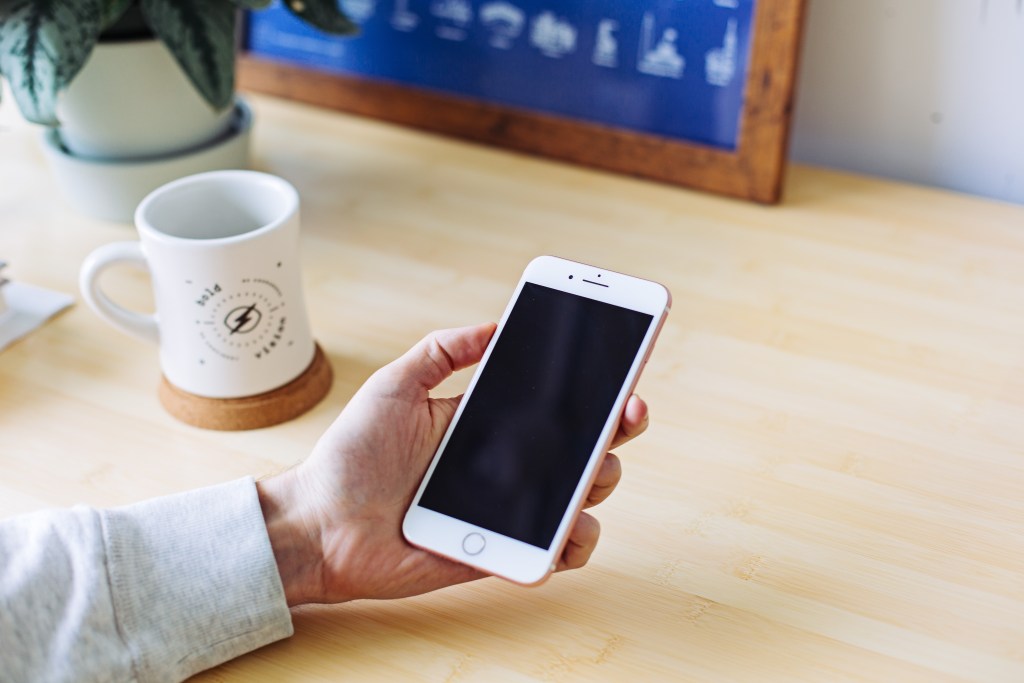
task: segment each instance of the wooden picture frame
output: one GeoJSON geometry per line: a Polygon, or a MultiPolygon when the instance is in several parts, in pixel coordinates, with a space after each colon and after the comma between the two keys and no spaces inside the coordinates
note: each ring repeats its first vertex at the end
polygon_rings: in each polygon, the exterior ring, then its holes
{"type": "Polygon", "coordinates": [[[273,61],[242,52],[238,61],[238,88],[374,118],[406,126],[583,165],[768,204],[780,202],[785,165],[806,0],[756,0],[753,17],[753,33],[736,150],[730,150],[538,112],[494,104],[387,81],[323,71],[273,61]]]}

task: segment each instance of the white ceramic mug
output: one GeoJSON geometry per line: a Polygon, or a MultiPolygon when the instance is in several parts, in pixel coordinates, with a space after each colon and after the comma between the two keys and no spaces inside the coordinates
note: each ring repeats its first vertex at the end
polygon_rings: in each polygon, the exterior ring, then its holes
{"type": "Polygon", "coordinates": [[[299,376],[312,362],[315,350],[303,296],[298,250],[299,224],[299,196],[293,186],[278,177],[252,171],[213,171],[176,180],[153,191],[138,206],[134,219],[142,242],[117,242],[100,247],[87,257],[80,273],[80,286],[87,304],[114,326],[159,345],[161,369],[169,383],[195,395],[212,398],[236,398],[256,395],[278,388],[299,376]],[[114,303],[100,287],[100,276],[107,268],[120,263],[140,264],[149,270],[154,288],[156,313],[152,316],[128,310],[114,303]]]}

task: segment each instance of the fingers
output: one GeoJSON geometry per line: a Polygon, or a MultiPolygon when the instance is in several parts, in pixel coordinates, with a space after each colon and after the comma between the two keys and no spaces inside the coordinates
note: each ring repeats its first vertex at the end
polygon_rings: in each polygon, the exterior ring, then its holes
{"type": "Polygon", "coordinates": [[[600,534],[600,525],[596,518],[586,513],[581,513],[577,519],[561,557],[557,565],[557,570],[560,571],[581,568],[586,564],[596,547],[600,534]]]}
{"type": "MultiPolygon", "coordinates": [[[[600,525],[597,519],[585,512],[581,512],[575,523],[557,566],[558,571],[582,568],[587,563],[596,547],[600,534],[600,525]]],[[[598,471],[584,507],[590,507],[603,501],[611,494],[621,478],[621,462],[615,454],[608,452],[598,471]]]]}
{"type": "Polygon", "coordinates": [[[621,446],[644,432],[649,424],[649,413],[647,405],[638,395],[634,394],[628,399],[621,418],[618,430],[612,444],[613,448],[621,446]]]}
{"type": "MultiPolygon", "coordinates": [[[[597,519],[585,512],[580,512],[557,566],[558,571],[580,568],[586,564],[596,547],[600,534],[600,525],[597,519]]],[[[617,434],[613,442],[613,446],[622,445],[645,431],[649,423],[648,406],[638,395],[632,395],[628,400],[622,416],[617,434]]],[[[621,460],[613,453],[608,453],[601,464],[584,506],[589,507],[600,503],[610,496],[621,479],[622,473],[621,460]]]]}
{"type": "MultiPolygon", "coordinates": [[[[627,400],[616,436],[613,440],[612,446],[617,447],[631,440],[645,431],[649,423],[649,415],[646,403],[638,396],[634,394],[627,400]]],[[[600,467],[584,504],[585,508],[599,504],[609,497],[621,479],[622,473],[621,460],[613,453],[607,453],[600,467]]]]}
{"type": "Polygon", "coordinates": [[[432,332],[388,367],[389,371],[397,374],[402,382],[410,382],[429,391],[439,384],[454,372],[479,362],[496,327],[492,322],[480,325],[432,332]]]}
{"type": "Polygon", "coordinates": [[[621,479],[622,473],[621,460],[613,453],[607,453],[598,471],[584,505],[586,509],[602,502],[610,496],[621,479]]]}

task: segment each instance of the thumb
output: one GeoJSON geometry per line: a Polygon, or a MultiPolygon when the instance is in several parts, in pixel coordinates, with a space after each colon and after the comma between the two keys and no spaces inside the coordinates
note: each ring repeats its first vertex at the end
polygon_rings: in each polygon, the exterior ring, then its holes
{"type": "Polygon", "coordinates": [[[428,391],[434,388],[456,371],[470,366],[479,362],[496,327],[493,322],[481,325],[436,331],[429,334],[402,356],[387,366],[388,374],[404,388],[412,386],[428,391]]]}

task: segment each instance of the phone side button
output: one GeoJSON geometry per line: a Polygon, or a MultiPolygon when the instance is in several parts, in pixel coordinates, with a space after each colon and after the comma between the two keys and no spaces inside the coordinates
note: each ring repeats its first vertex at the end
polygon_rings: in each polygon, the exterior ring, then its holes
{"type": "Polygon", "coordinates": [[[486,539],[479,533],[474,532],[469,534],[463,539],[462,546],[463,550],[469,555],[474,556],[483,551],[486,545],[486,539]]]}

